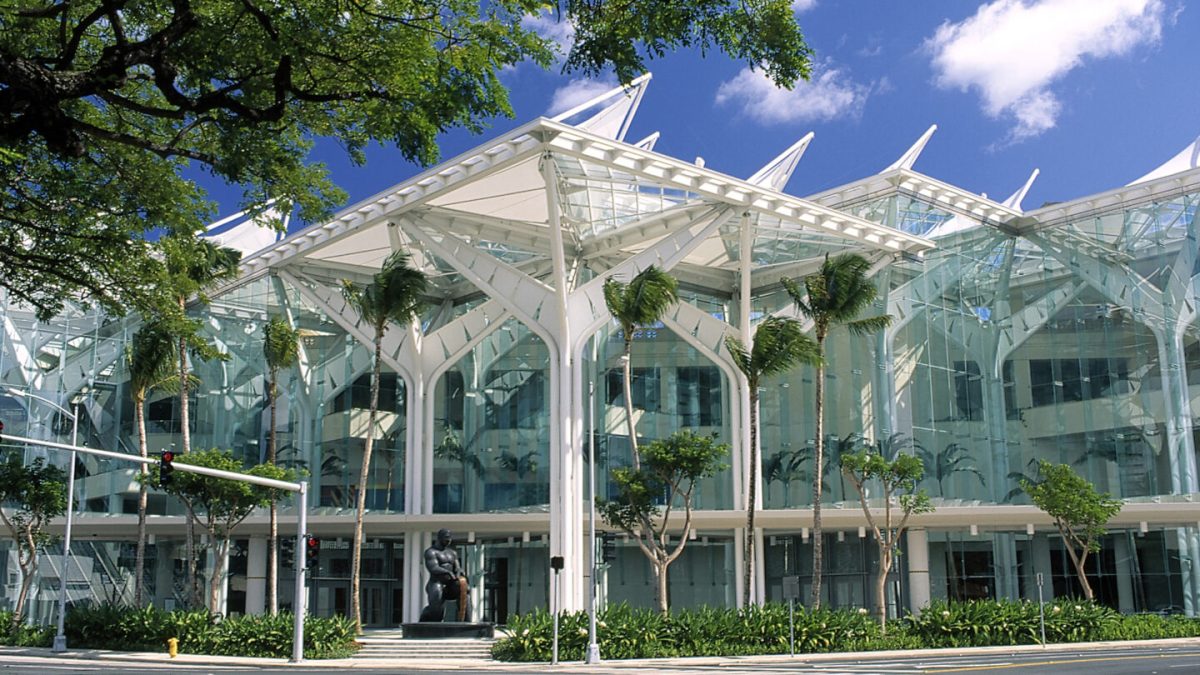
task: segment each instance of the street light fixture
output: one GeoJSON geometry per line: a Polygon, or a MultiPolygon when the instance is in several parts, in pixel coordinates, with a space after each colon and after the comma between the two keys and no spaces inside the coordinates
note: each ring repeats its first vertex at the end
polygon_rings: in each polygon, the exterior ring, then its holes
{"type": "MultiPolygon", "coordinates": [[[[71,551],[74,499],[76,452],[72,449],[69,464],[67,494],[68,501],[66,515],[63,550],[63,560],[60,571],[57,625],[57,629],[52,648],[54,652],[66,652],[65,619],[67,592],[67,580],[69,564],[72,557],[71,551]]],[[[75,404],[73,412],[49,399],[30,392],[5,386],[4,390],[10,395],[37,400],[55,409],[72,420],[71,447],[77,446],[79,405],[75,404]]]]}

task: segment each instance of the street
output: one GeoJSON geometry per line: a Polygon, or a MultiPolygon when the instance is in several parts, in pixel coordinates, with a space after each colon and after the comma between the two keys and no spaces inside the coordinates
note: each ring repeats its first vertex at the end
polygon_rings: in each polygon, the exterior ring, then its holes
{"type": "Polygon", "coordinates": [[[506,673],[566,673],[582,675],[622,675],[646,670],[674,675],[697,675],[783,672],[828,675],[991,673],[1030,675],[1052,672],[1056,675],[1140,675],[1200,673],[1200,647],[1131,646],[1127,648],[1043,652],[974,654],[970,655],[922,654],[904,657],[838,659],[834,657],[744,657],[704,660],[689,664],[687,660],[608,662],[593,666],[570,662],[561,665],[457,662],[440,665],[425,661],[409,664],[399,661],[375,663],[360,661],[349,665],[345,661],[323,665],[312,660],[298,667],[282,662],[259,666],[235,664],[215,665],[174,662],[154,662],[112,654],[97,658],[72,658],[37,656],[8,652],[0,653],[0,673],[48,675],[86,673],[141,672],[150,674],[161,672],[225,675],[258,674],[283,670],[319,673],[406,672],[451,672],[463,675],[506,673]]]}

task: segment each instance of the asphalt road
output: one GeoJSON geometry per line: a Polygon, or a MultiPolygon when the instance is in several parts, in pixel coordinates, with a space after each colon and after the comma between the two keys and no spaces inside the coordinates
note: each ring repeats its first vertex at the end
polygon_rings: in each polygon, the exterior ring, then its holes
{"type": "Polygon", "coordinates": [[[674,662],[635,663],[607,662],[594,666],[572,663],[552,667],[545,664],[491,664],[485,667],[410,668],[359,663],[355,668],[333,667],[323,668],[311,662],[301,669],[287,666],[248,667],[237,665],[196,667],[190,664],[123,661],[112,657],[97,661],[73,659],[0,655],[0,674],[62,675],[80,673],[173,673],[227,675],[246,675],[285,671],[321,673],[408,672],[444,672],[462,675],[494,675],[498,673],[566,673],[582,675],[622,675],[651,672],[673,675],[697,675],[787,672],[808,675],[869,675],[952,674],[956,673],[1018,675],[1200,675],[1200,647],[1134,647],[1117,649],[952,656],[917,655],[911,658],[868,659],[808,662],[801,656],[789,660],[744,658],[732,658],[703,665],[674,662]]]}

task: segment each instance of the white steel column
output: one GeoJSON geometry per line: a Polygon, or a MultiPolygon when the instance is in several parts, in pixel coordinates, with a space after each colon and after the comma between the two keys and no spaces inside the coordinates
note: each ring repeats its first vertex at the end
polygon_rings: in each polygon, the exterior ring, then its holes
{"type": "Polygon", "coordinates": [[[919,614],[930,603],[931,595],[928,537],[927,531],[922,528],[911,528],[906,535],[907,543],[909,604],[910,611],[919,614]]]}
{"type": "MultiPolygon", "coordinates": [[[[739,247],[739,318],[738,325],[742,342],[748,352],[753,350],[753,332],[751,328],[753,223],[749,213],[742,213],[739,247]]],[[[749,422],[751,418],[750,393],[744,377],[739,377],[739,405],[745,413],[740,417],[747,421],[741,430],[739,447],[747,449],[740,462],[749,481],[760,474],[761,455],[756,467],[751,461],[755,455],[754,448],[750,448],[751,431],[749,422]]],[[[763,587],[762,543],[761,528],[753,532],[748,532],[744,535],[753,537],[756,553],[753,560],[755,567],[751,572],[751,598],[753,603],[762,604],[764,600],[763,587]]],[[[754,505],[747,503],[748,491],[739,498],[738,503],[744,504],[746,509],[760,509],[762,504],[761,489],[756,492],[754,505]]],[[[761,479],[756,482],[761,486],[761,479]]],[[[749,561],[743,560],[743,565],[749,561]]]]}
{"type": "Polygon", "coordinates": [[[267,539],[262,537],[251,537],[248,542],[247,565],[247,579],[245,605],[245,614],[250,615],[263,614],[265,610],[267,551],[267,539]]]}
{"type": "Polygon", "coordinates": [[[550,485],[551,519],[550,555],[564,556],[565,567],[557,583],[551,586],[551,592],[559,595],[551,599],[550,606],[574,612],[582,607],[582,581],[584,574],[584,562],[581,549],[582,538],[581,481],[577,469],[580,463],[582,422],[579,390],[582,381],[573,360],[569,304],[569,279],[567,270],[558,191],[558,183],[553,156],[548,152],[543,155],[540,165],[545,189],[554,278],[554,296],[556,301],[557,319],[554,350],[559,365],[558,378],[552,381],[551,390],[558,411],[552,405],[552,419],[558,418],[557,435],[552,438],[550,463],[552,480],[550,485]]]}

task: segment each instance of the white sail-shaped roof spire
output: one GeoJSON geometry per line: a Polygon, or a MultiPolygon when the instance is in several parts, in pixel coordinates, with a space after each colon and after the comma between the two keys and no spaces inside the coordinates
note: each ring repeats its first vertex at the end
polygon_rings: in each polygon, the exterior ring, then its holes
{"type": "Polygon", "coordinates": [[[1040,173],[1040,169],[1035,168],[1023,186],[1016,191],[1007,199],[1001,203],[1005,206],[1018,211],[1023,210],[1021,205],[1023,200],[1034,182],[1040,173]]]}
{"type": "Polygon", "coordinates": [[[898,169],[911,169],[933,134],[938,129],[937,124],[932,124],[922,135],[901,157],[879,173],[886,173],[898,169]]]}
{"type": "Polygon", "coordinates": [[[814,132],[809,132],[777,157],[770,161],[749,178],[747,182],[782,192],[804,153],[814,137],[814,132]]]}
{"type": "Polygon", "coordinates": [[[588,131],[594,134],[620,141],[624,138],[643,97],[648,84],[652,77],[651,73],[646,73],[630,82],[628,86],[618,86],[551,118],[555,121],[562,122],[593,109],[597,111],[586,119],[573,125],[577,128],[588,131]]]}
{"type": "Polygon", "coordinates": [[[1146,182],[1191,169],[1197,168],[1200,164],[1200,136],[1179,153],[1152,171],[1138,179],[1128,184],[1130,186],[1146,182]]]}
{"type": "Polygon", "coordinates": [[[238,250],[245,256],[263,249],[273,244],[282,237],[282,233],[272,225],[272,221],[282,218],[283,229],[285,231],[291,214],[281,214],[272,200],[267,208],[254,214],[243,211],[219,220],[207,226],[204,237],[218,245],[238,250]]]}

